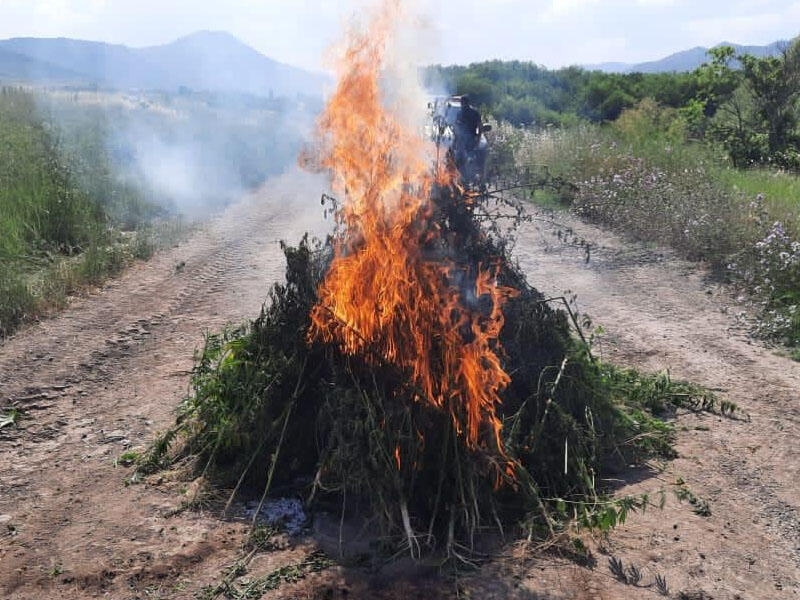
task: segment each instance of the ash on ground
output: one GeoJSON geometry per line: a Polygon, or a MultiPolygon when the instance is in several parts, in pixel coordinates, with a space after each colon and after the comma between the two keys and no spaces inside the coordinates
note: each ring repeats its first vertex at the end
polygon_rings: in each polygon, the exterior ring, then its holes
{"type": "Polygon", "coordinates": [[[298,535],[304,530],[308,523],[308,517],[300,500],[295,498],[276,498],[265,500],[259,511],[259,501],[251,501],[244,504],[243,515],[251,521],[258,510],[258,515],[256,519],[258,523],[279,527],[290,535],[298,535]]]}

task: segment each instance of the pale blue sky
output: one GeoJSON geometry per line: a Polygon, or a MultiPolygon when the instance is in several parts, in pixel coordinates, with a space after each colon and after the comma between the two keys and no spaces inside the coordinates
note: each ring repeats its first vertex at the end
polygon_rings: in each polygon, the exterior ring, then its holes
{"type": "MultiPolygon", "coordinates": [[[[493,58],[531,60],[549,67],[610,61],[638,62],[660,58],[673,52],[700,45],[709,46],[724,40],[744,44],[763,44],[800,35],[800,0],[455,0],[428,1],[407,2],[423,24],[418,34],[412,35],[412,46],[422,62],[465,63],[493,58]]],[[[0,0],[0,39],[18,36],[73,37],[142,46],[164,43],[200,29],[226,30],[270,57],[302,67],[321,69],[325,50],[338,37],[343,23],[372,2],[366,0],[327,2],[295,0],[0,0]]]]}

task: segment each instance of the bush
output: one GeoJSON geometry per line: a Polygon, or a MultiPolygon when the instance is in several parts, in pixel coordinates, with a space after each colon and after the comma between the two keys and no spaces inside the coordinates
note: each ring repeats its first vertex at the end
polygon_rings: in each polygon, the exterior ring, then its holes
{"type": "MultiPolygon", "coordinates": [[[[743,281],[751,292],[763,302],[760,330],[766,337],[777,340],[787,345],[800,347],[800,241],[790,238],[781,222],[774,222],[766,236],[740,255],[738,260],[729,264],[729,269],[743,281]]],[[[760,198],[753,203],[754,210],[760,212],[760,198]]]]}

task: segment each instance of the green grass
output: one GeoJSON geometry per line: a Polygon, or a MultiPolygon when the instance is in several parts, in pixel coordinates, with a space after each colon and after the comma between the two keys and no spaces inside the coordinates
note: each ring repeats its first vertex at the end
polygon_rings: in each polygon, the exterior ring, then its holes
{"type": "Polygon", "coordinates": [[[224,206],[294,162],[302,141],[302,123],[311,118],[315,105],[299,107],[297,101],[279,98],[265,99],[213,94],[126,93],[0,88],[0,337],[7,335],[26,320],[63,305],[65,297],[120,271],[129,261],[147,257],[159,244],[171,242],[176,228],[168,219],[175,214],[197,217],[224,206]]]}
{"type": "Polygon", "coordinates": [[[121,226],[142,228],[158,211],[133,187],[117,178],[104,151],[103,131],[89,127],[82,132],[83,140],[79,145],[66,143],[60,130],[42,115],[37,99],[31,92],[3,87],[0,91],[0,336],[10,334],[22,321],[64,304],[66,297],[85,285],[97,283],[118,272],[133,259],[146,257],[153,249],[148,231],[121,232],[121,226]]]}
{"type": "Polygon", "coordinates": [[[796,230],[800,230],[800,224],[796,223],[800,215],[800,177],[786,172],[763,169],[756,169],[742,170],[730,168],[719,169],[717,175],[721,183],[729,187],[733,191],[742,193],[746,196],[752,198],[759,194],[763,194],[766,207],[769,213],[789,223],[794,222],[796,230]]]}
{"type": "Polygon", "coordinates": [[[0,95],[0,175],[0,205],[3,209],[0,218],[0,256],[7,260],[26,256],[37,249],[37,245],[45,244],[52,250],[68,254],[89,240],[91,223],[97,221],[101,214],[100,207],[94,204],[74,186],[64,160],[60,154],[56,137],[38,116],[34,98],[28,93],[4,89],[0,95]]]}

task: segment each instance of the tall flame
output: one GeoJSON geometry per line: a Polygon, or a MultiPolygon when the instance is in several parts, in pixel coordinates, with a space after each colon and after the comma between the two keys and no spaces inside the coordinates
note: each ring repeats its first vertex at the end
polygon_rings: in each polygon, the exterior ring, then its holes
{"type": "Polygon", "coordinates": [[[345,195],[338,216],[342,231],[336,241],[332,263],[319,290],[317,305],[312,309],[309,339],[337,344],[345,354],[358,355],[369,361],[394,364],[408,375],[408,386],[417,401],[427,402],[450,413],[455,427],[470,447],[489,446],[503,454],[500,432],[502,424],[496,412],[502,390],[511,382],[500,361],[498,337],[503,324],[502,305],[516,290],[497,285],[493,269],[476,265],[474,281],[465,292],[452,282],[460,277],[454,262],[430,255],[446,256],[448,243],[435,221],[431,194],[436,186],[456,186],[453,174],[444,167],[433,172],[430,149],[417,131],[404,125],[397,114],[383,106],[381,78],[394,25],[399,21],[399,1],[385,1],[366,32],[352,32],[339,66],[338,85],[319,120],[320,164],[331,171],[336,191],[345,195]],[[489,311],[470,310],[463,296],[471,295],[492,307],[489,311]],[[443,250],[431,253],[432,246],[443,250]]]}

